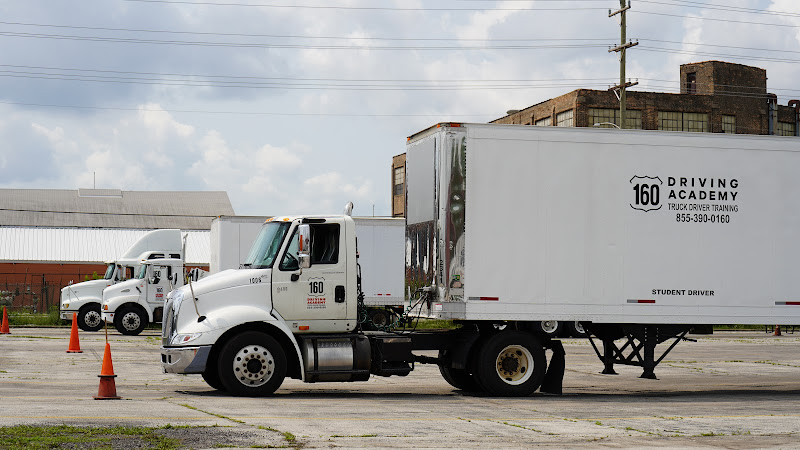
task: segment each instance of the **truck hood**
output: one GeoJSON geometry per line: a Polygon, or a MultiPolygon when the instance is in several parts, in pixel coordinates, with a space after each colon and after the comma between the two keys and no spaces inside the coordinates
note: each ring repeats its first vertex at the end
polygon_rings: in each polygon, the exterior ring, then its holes
{"type": "Polygon", "coordinates": [[[115,297],[121,295],[139,295],[144,286],[146,280],[142,279],[131,279],[114,285],[107,288],[103,291],[103,300],[104,302],[109,298],[115,297]],[[138,286],[139,290],[136,289],[138,286]]]}
{"type": "Polygon", "coordinates": [[[258,282],[268,283],[271,279],[271,269],[229,269],[203,278],[195,282],[191,282],[191,289],[188,284],[180,288],[180,289],[186,297],[190,297],[193,291],[194,296],[197,297],[225,289],[251,284],[256,280],[261,280],[258,282]]]}
{"type": "Polygon", "coordinates": [[[113,284],[112,280],[98,279],[72,284],[61,289],[62,294],[64,293],[71,292],[76,295],[80,295],[87,292],[98,293],[107,287],[113,284]]]}

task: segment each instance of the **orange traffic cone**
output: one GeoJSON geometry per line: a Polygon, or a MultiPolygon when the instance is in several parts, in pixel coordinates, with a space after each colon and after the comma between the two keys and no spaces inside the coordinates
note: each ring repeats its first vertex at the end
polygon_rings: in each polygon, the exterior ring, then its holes
{"type": "Polygon", "coordinates": [[[77,324],[76,313],[73,313],[73,317],[72,324],[70,340],[68,350],[65,352],[70,353],[82,353],[82,350],[80,348],[79,338],[77,324]]]}
{"type": "Polygon", "coordinates": [[[116,377],[113,370],[113,365],[111,357],[110,344],[106,343],[102,366],[101,369],[100,380],[98,394],[92,398],[99,400],[112,399],[121,399],[121,397],[117,396],[116,391],[114,378],[116,377]]]}
{"type": "Polygon", "coordinates": [[[10,334],[10,332],[6,307],[4,306],[3,308],[2,325],[0,325],[0,334],[10,334]]]}
{"type": "Polygon", "coordinates": [[[780,325],[776,325],[775,328],[773,336],[779,336],[783,335],[781,333],[780,325]]]}

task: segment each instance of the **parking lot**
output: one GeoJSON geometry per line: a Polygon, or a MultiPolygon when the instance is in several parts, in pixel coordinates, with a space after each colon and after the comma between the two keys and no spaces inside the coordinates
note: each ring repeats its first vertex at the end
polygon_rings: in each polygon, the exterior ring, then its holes
{"type": "Polygon", "coordinates": [[[538,394],[527,398],[498,398],[464,393],[453,389],[442,379],[435,365],[419,365],[408,377],[372,378],[367,382],[305,384],[297,380],[286,380],[275,396],[264,398],[232,398],[209,388],[200,377],[162,374],[159,356],[160,335],[153,329],[133,338],[109,331],[117,395],[123,400],[95,401],[105,342],[104,334],[80,332],[81,353],[67,353],[70,328],[12,328],[10,335],[0,335],[0,425],[37,424],[161,426],[219,426],[212,429],[188,428],[183,432],[197,437],[187,442],[194,448],[269,446],[376,448],[516,448],[540,445],[559,447],[593,445],[616,447],[682,447],[777,448],[800,447],[800,333],[777,337],[758,331],[718,332],[712,336],[697,336],[698,342],[683,342],[655,369],[659,380],[640,379],[640,368],[617,366],[618,375],[600,375],[601,365],[586,340],[565,339],[567,365],[563,396],[538,394]]]}

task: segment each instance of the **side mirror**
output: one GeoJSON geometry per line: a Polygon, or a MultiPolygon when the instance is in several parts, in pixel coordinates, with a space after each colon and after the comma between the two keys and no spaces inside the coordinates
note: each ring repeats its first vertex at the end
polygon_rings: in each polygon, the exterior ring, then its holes
{"type": "Polygon", "coordinates": [[[156,276],[149,278],[150,285],[151,284],[157,284],[160,282],[160,278],[156,276]]]}
{"type": "Polygon", "coordinates": [[[310,225],[306,224],[301,224],[298,228],[298,253],[300,269],[307,269],[311,267],[311,252],[312,240],[311,236],[310,225]]]}

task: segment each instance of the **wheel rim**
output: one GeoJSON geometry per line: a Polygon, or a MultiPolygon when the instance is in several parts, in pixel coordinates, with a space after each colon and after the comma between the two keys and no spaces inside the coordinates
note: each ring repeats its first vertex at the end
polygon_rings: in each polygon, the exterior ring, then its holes
{"type": "Polygon", "coordinates": [[[387,325],[388,321],[388,319],[385,313],[379,312],[381,313],[378,313],[374,314],[372,319],[373,323],[374,324],[378,326],[383,326],[387,325]]]}
{"type": "Polygon", "coordinates": [[[126,330],[132,331],[138,329],[141,324],[141,318],[137,313],[133,312],[129,312],[124,314],[121,322],[123,326],[126,330]]]}
{"type": "Polygon", "coordinates": [[[530,351],[523,346],[515,345],[511,345],[504,348],[497,356],[495,364],[497,375],[508,384],[513,385],[519,385],[524,383],[533,375],[532,365],[534,360],[530,351]]]}
{"type": "Polygon", "coordinates": [[[575,321],[574,324],[575,331],[580,334],[585,334],[586,332],[584,328],[580,322],[579,321],[575,321]]]}
{"type": "Polygon", "coordinates": [[[101,316],[99,312],[93,310],[87,312],[84,316],[84,322],[87,327],[95,327],[101,324],[101,316]]]}
{"type": "Polygon", "coordinates": [[[264,347],[257,345],[250,345],[241,349],[234,357],[232,366],[234,374],[237,380],[244,385],[250,387],[259,387],[267,383],[271,378],[274,372],[275,366],[274,359],[271,353],[264,347]]]}
{"type": "Polygon", "coordinates": [[[542,330],[546,333],[551,334],[556,332],[558,327],[558,322],[553,320],[549,320],[547,321],[543,321],[541,322],[541,326],[542,330]]]}

